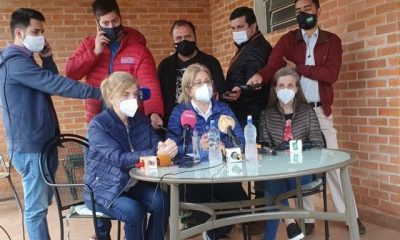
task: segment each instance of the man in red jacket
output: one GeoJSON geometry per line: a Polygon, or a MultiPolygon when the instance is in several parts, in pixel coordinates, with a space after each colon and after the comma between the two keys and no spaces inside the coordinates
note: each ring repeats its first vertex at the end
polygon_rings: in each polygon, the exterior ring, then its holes
{"type": "MultiPolygon", "coordinates": [[[[145,115],[150,117],[153,128],[163,124],[162,118],[163,114],[163,103],[155,63],[152,54],[146,46],[146,41],[143,35],[135,29],[122,26],[121,16],[117,2],[114,0],[95,0],[92,4],[92,8],[96,19],[97,33],[95,37],[91,36],[84,39],[78,48],[74,53],[67,61],[65,67],[66,75],[72,79],[79,80],[85,77],[88,84],[99,87],[103,79],[115,71],[123,71],[128,72],[137,78],[141,87],[148,87],[151,91],[151,98],[143,104],[145,115]]],[[[101,102],[96,100],[86,100],[86,118],[88,122],[97,114],[102,110],[101,102]]]]}
{"type": "MultiPolygon", "coordinates": [[[[296,16],[300,29],[293,30],[282,36],[273,49],[266,66],[248,80],[247,85],[264,84],[269,83],[278,69],[286,66],[295,69],[301,76],[301,86],[307,101],[314,109],[318,117],[321,128],[326,141],[327,148],[337,149],[338,147],[336,130],[333,125],[332,111],[331,107],[334,97],[332,84],[338,79],[342,61],[342,48],[341,41],[338,36],[332,33],[319,29],[317,23],[321,10],[319,0],[295,0],[296,16]]],[[[339,170],[327,172],[327,182],[331,192],[334,205],[337,211],[343,213],[345,209],[339,177],[339,170]]],[[[311,233],[314,228],[313,220],[309,220],[310,222],[306,224],[306,235],[311,233]]],[[[313,208],[312,199],[305,197],[304,205],[306,209],[313,208]]],[[[360,235],[366,232],[365,226],[357,218],[360,235]]],[[[358,217],[358,213],[356,208],[356,213],[358,217]]]]}

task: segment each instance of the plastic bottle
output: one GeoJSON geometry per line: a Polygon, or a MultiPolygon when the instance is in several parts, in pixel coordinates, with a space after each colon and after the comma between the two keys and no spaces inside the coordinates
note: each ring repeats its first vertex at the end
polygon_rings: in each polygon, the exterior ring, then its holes
{"type": "Polygon", "coordinates": [[[256,128],[252,122],[252,116],[248,114],[247,119],[247,124],[244,129],[245,143],[245,158],[250,161],[254,161],[258,160],[258,156],[257,149],[256,141],[257,133],[256,128]]]}
{"type": "Polygon", "coordinates": [[[209,151],[208,154],[210,165],[216,165],[222,162],[222,154],[219,142],[220,142],[220,133],[215,124],[215,120],[211,120],[210,123],[210,128],[208,132],[209,151]]]}
{"type": "Polygon", "coordinates": [[[198,132],[194,129],[192,137],[192,146],[193,160],[196,161],[200,161],[200,140],[198,134],[198,132]]]}

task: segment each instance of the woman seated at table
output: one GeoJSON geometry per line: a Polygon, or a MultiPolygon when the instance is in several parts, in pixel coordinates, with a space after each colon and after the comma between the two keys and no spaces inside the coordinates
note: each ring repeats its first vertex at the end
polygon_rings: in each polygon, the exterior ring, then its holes
{"type": "MultiPolygon", "coordinates": [[[[294,69],[287,68],[283,68],[277,71],[271,83],[271,88],[267,108],[261,113],[259,129],[260,134],[259,141],[265,143],[273,148],[287,144],[291,140],[301,140],[317,147],[323,147],[323,141],[322,134],[317,117],[312,107],[308,105],[302,92],[300,85],[300,78],[294,69]]],[[[297,186],[294,178],[283,179],[271,180],[265,182],[265,196],[275,196],[293,189],[297,186]]],[[[296,222],[292,219],[285,219],[285,223],[287,227],[288,238],[292,240],[302,239],[304,236],[296,222]]],[[[271,240],[275,239],[279,223],[279,220],[267,220],[265,230],[264,240],[271,240]]],[[[311,181],[313,176],[302,176],[302,185],[311,181]]],[[[289,201],[285,200],[281,202],[287,206],[289,201]]]]}
{"type": "MultiPolygon", "coordinates": [[[[129,240],[136,239],[163,239],[167,228],[169,213],[169,199],[166,193],[150,183],[139,181],[130,177],[129,172],[139,161],[140,156],[153,156],[161,154],[168,154],[172,159],[177,153],[177,147],[175,142],[169,139],[162,143],[159,137],[153,129],[148,118],[137,112],[139,91],[137,80],[128,73],[122,72],[115,72],[102,82],[101,87],[103,98],[108,108],[94,118],[90,123],[88,132],[89,140],[89,149],[86,155],[86,164],[85,183],[89,185],[94,192],[96,211],[100,212],[124,222],[125,238],[129,240]],[[147,213],[151,214],[147,222],[147,213]]],[[[88,207],[92,208],[90,193],[85,190],[84,199],[88,207]]],[[[105,233],[108,240],[108,229],[100,229],[101,235],[105,233]]],[[[98,239],[103,239],[103,236],[98,236],[98,239]]]]}
{"type": "MultiPolygon", "coordinates": [[[[180,121],[182,113],[186,110],[190,110],[194,112],[196,116],[196,122],[195,127],[200,137],[200,146],[202,151],[206,153],[208,149],[207,126],[209,126],[210,120],[215,120],[216,124],[221,115],[227,115],[233,118],[235,122],[235,126],[233,130],[240,142],[244,147],[244,138],[243,131],[234,114],[227,104],[217,101],[212,98],[213,88],[213,84],[209,70],[204,65],[198,64],[193,64],[186,68],[182,78],[182,92],[179,98],[179,103],[173,110],[168,125],[169,134],[166,135],[176,142],[178,146],[179,152],[178,156],[182,157],[183,153],[183,141],[181,137],[183,132],[183,128],[180,121]]],[[[224,201],[235,201],[247,199],[247,196],[242,187],[241,183],[226,183],[222,184],[186,184],[184,190],[184,195],[182,196],[185,201],[201,203],[201,202],[224,201]]],[[[208,236],[202,235],[207,239],[219,239],[229,233],[233,226],[227,226],[213,230],[208,232],[208,236]]],[[[220,133],[221,144],[227,147],[233,147],[226,134],[220,133]]],[[[209,215],[203,214],[197,212],[192,216],[199,222],[205,222],[209,217],[209,215]]],[[[191,130],[189,141],[188,153],[192,153],[191,140],[193,130],[191,130]]]]}

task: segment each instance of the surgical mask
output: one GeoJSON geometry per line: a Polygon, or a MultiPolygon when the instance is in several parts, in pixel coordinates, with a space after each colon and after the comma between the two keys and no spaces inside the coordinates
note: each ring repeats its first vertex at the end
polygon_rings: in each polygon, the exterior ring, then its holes
{"type": "Polygon", "coordinates": [[[45,44],[45,40],[44,36],[39,36],[25,35],[25,37],[23,41],[23,45],[30,51],[36,53],[41,52],[44,48],[45,44]]]}
{"type": "Polygon", "coordinates": [[[195,90],[195,99],[199,101],[207,103],[210,102],[212,96],[213,90],[213,88],[212,87],[207,85],[208,84],[203,84],[203,85],[195,90]]]}
{"type": "Polygon", "coordinates": [[[247,35],[247,31],[239,31],[237,32],[233,32],[233,38],[234,42],[238,45],[242,45],[241,44],[248,41],[249,40],[247,35]]]}
{"type": "Polygon", "coordinates": [[[123,28],[121,23],[119,26],[111,28],[105,28],[101,27],[101,29],[104,33],[105,31],[105,37],[107,37],[110,41],[110,43],[115,42],[119,37],[122,33],[123,28]]]}
{"type": "Polygon", "coordinates": [[[295,92],[291,89],[290,89],[284,88],[286,89],[281,89],[277,91],[277,96],[279,100],[285,104],[286,104],[293,100],[295,96],[295,92]]]}
{"type": "Polygon", "coordinates": [[[138,108],[138,106],[137,99],[128,99],[120,102],[120,112],[129,117],[133,117],[135,114],[138,108]]]}
{"type": "Polygon", "coordinates": [[[177,52],[182,55],[185,56],[190,56],[195,51],[196,47],[196,42],[194,41],[182,40],[174,45],[177,52]]]}
{"type": "Polygon", "coordinates": [[[300,28],[306,30],[312,29],[312,28],[316,26],[317,20],[316,14],[311,14],[304,12],[300,12],[300,13],[296,18],[300,28]]]}

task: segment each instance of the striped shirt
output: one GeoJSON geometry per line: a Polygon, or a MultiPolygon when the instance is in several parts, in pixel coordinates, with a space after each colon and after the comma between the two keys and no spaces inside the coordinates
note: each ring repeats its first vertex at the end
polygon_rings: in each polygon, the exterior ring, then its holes
{"type": "MultiPolygon", "coordinates": [[[[314,146],[323,146],[323,138],[318,119],[315,112],[312,107],[307,104],[296,104],[294,101],[294,110],[292,118],[292,132],[294,141],[300,139],[304,142],[310,142],[314,146]]],[[[282,108],[278,105],[275,107],[266,109],[261,113],[259,127],[259,142],[265,143],[272,147],[280,146],[283,142],[285,123],[285,115],[282,108]]]]}

